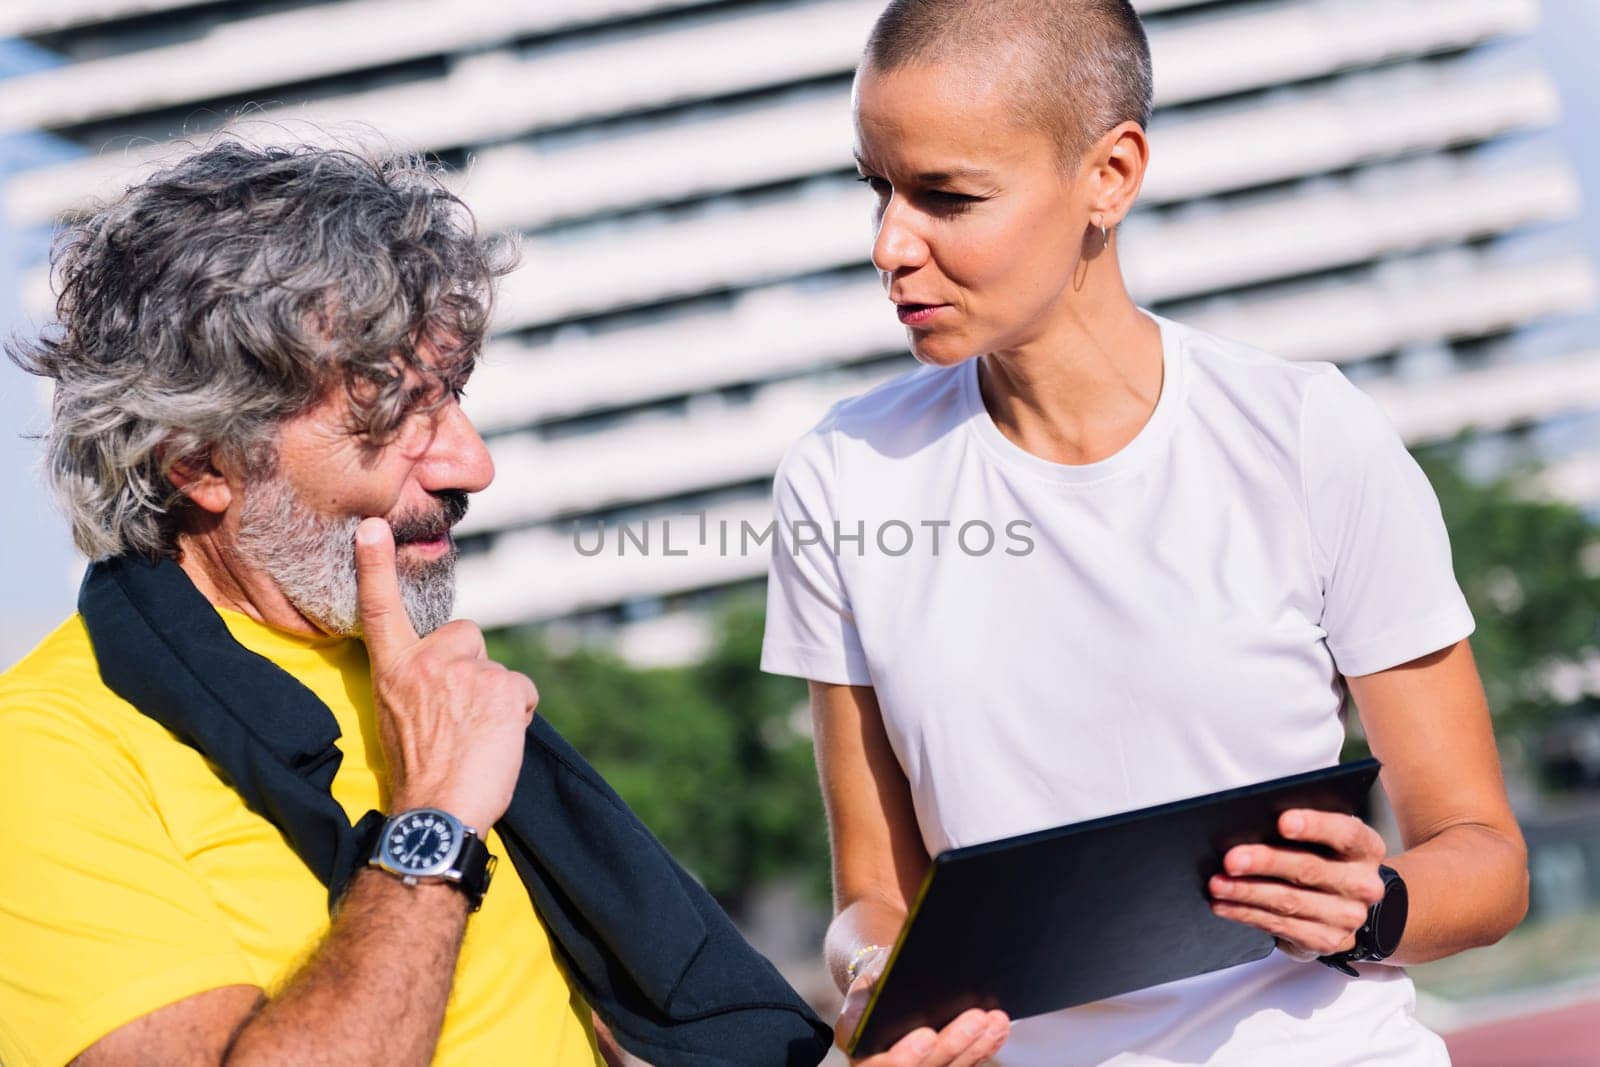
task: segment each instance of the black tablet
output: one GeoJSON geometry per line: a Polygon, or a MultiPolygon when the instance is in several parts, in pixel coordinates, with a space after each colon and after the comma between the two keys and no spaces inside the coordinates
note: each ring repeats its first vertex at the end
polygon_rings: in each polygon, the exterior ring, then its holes
{"type": "Polygon", "coordinates": [[[1015,1019],[1062,1009],[1263,958],[1275,945],[1270,934],[1213,915],[1206,886],[1228,848],[1244,843],[1283,843],[1276,821],[1285,810],[1304,808],[1354,814],[1360,810],[1380,767],[1376,759],[1365,760],[941,853],[934,859],[850,1046],[852,1055],[874,1055],[921,1025],[939,1029],[968,1008],[1001,1009],[1015,1019]]]}

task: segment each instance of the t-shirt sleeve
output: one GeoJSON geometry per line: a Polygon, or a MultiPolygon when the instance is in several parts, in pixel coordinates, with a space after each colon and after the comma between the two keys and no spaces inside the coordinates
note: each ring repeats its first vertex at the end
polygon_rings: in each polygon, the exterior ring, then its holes
{"type": "Polygon", "coordinates": [[[1378,405],[1334,369],[1310,382],[1302,411],[1302,470],[1309,518],[1324,594],[1322,626],[1337,668],[1348,677],[1387,669],[1454,644],[1474,631],[1474,621],[1452,570],[1449,540],[1437,498],[1429,482],[1378,405]]]}
{"type": "Polygon", "coordinates": [[[829,434],[830,418],[790,448],[774,479],[774,513],[776,528],[768,577],[766,625],[761,662],[764,671],[835,684],[871,685],[871,678],[835,552],[835,466],[829,434]]]}
{"type": "Polygon", "coordinates": [[[88,721],[66,696],[0,691],[0,792],[6,804],[0,827],[0,1057],[7,1066],[60,1065],[117,1028],[158,1008],[216,987],[257,984],[248,962],[208,894],[167,833],[137,765],[112,733],[88,721]]]}

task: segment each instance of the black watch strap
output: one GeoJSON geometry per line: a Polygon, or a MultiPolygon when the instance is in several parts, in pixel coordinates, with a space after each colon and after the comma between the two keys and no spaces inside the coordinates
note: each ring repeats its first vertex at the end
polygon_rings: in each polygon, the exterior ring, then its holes
{"type": "Polygon", "coordinates": [[[1386,889],[1383,898],[1369,908],[1366,923],[1355,933],[1355,945],[1350,949],[1340,953],[1318,957],[1320,962],[1351,977],[1360,977],[1353,964],[1360,962],[1378,962],[1388,958],[1396,951],[1408,917],[1409,899],[1407,887],[1399,873],[1386,865],[1380,865],[1378,871],[1386,889]]]}
{"type": "Polygon", "coordinates": [[[460,873],[459,881],[452,880],[451,884],[457,885],[467,897],[470,911],[478,911],[491,881],[497,858],[491,854],[485,842],[473,832],[463,836],[463,845],[457,861],[457,868],[460,873]]]}

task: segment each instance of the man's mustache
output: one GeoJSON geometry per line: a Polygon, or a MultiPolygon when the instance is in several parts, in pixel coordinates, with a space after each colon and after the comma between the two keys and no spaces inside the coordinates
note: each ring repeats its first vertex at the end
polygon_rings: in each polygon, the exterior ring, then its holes
{"type": "Polygon", "coordinates": [[[446,535],[452,527],[459,523],[468,511],[468,493],[458,490],[447,490],[431,494],[439,501],[440,507],[438,511],[426,513],[411,513],[395,517],[390,522],[396,544],[420,541],[434,541],[446,535]]]}

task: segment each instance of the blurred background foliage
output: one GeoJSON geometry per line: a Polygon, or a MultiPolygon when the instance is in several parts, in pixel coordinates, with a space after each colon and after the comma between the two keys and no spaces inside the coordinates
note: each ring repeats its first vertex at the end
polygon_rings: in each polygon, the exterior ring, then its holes
{"type": "Polygon", "coordinates": [[[509,631],[490,636],[490,656],[535,678],[541,695],[539,712],[585,755],[675,855],[735,916],[745,912],[751,892],[780,880],[803,880],[821,902],[827,900],[828,872],[826,829],[816,781],[804,681],[764,674],[758,668],[764,614],[759,598],[743,596],[730,599],[718,615],[716,641],[705,660],[689,667],[636,668],[604,649],[587,646],[557,652],[534,633],[509,631]]]}
{"type": "Polygon", "coordinates": [[[1572,504],[1530,495],[1528,487],[1540,484],[1537,469],[1507,469],[1488,481],[1466,475],[1461,458],[1469,438],[1418,452],[1418,459],[1437,491],[1451,536],[1455,572],[1478,622],[1472,643],[1498,730],[1526,740],[1575,711],[1575,694],[1563,693],[1562,677],[1600,660],[1600,521],[1572,504]]]}

